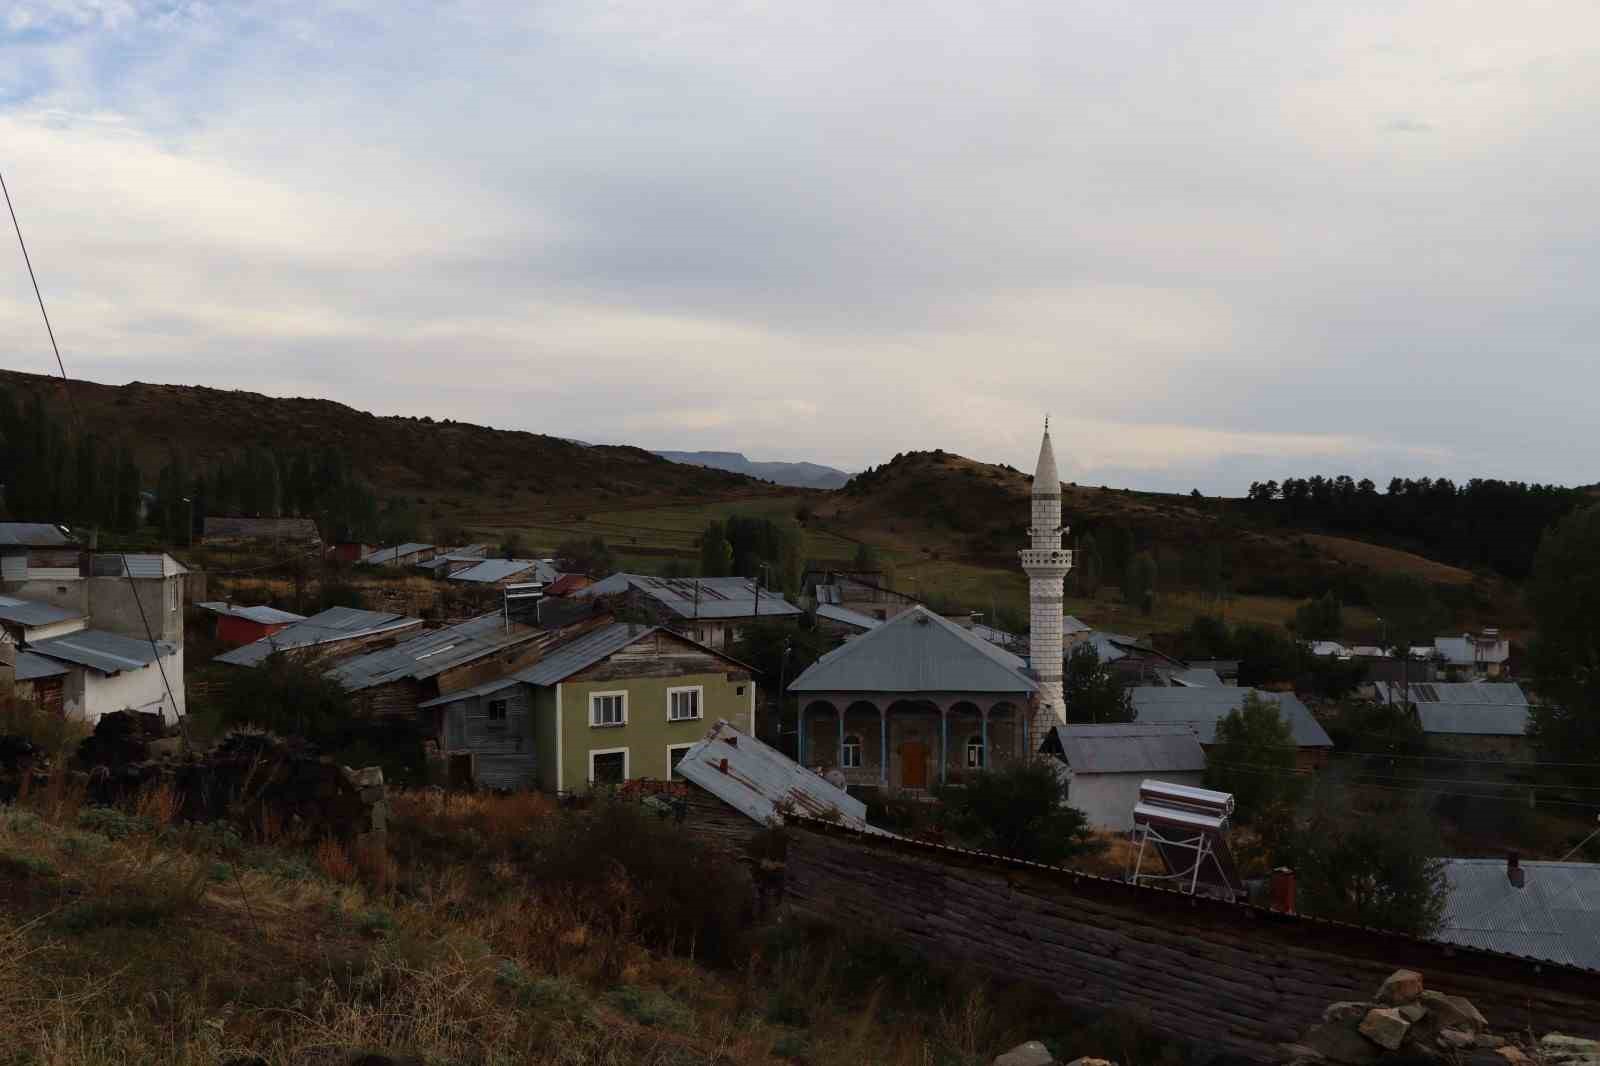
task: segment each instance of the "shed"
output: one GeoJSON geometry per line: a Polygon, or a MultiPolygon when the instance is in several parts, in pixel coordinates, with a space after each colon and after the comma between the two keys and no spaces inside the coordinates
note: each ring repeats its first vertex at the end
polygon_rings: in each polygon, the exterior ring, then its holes
{"type": "Polygon", "coordinates": [[[521,559],[484,559],[449,574],[449,580],[480,586],[498,586],[510,583],[535,582],[553,582],[559,575],[552,562],[545,560],[521,559]]]}
{"type": "Polygon", "coordinates": [[[267,605],[242,606],[220,601],[206,601],[195,605],[200,608],[216,615],[215,635],[218,641],[230,647],[238,647],[276,634],[294,623],[304,621],[306,616],[274,608],[267,605]]]}
{"type": "Polygon", "coordinates": [[[1135,723],[1073,724],[1051,728],[1039,751],[1054,756],[1064,765],[1068,780],[1068,804],[1083,811],[1090,825],[1098,829],[1127,830],[1133,828],[1133,811],[1139,800],[1141,781],[1150,776],[1172,784],[1202,786],[1206,757],[1192,727],[1184,723],[1135,723]]]}
{"type": "Polygon", "coordinates": [[[334,607],[290,625],[270,636],[240,647],[217,657],[214,661],[232,665],[256,666],[275,653],[293,651],[311,658],[348,653],[374,642],[393,638],[422,626],[422,620],[398,614],[345,607],[334,607]]]}
{"type": "Polygon", "coordinates": [[[365,555],[359,561],[362,565],[403,567],[414,565],[432,558],[438,553],[438,548],[434,545],[417,542],[406,542],[398,545],[380,548],[365,555]]]}
{"type": "MultiPolygon", "coordinates": [[[[171,723],[183,714],[183,663],[181,649],[168,642],[143,640],[95,629],[83,629],[63,636],[32,642],[26,650],[34,657],[51,660],[63,667],[62,713],[93,723],[105,712],[125,710],[160,713],[171,723]]],[[[42,666],[29,669],[43,674],[42,666]]]]}

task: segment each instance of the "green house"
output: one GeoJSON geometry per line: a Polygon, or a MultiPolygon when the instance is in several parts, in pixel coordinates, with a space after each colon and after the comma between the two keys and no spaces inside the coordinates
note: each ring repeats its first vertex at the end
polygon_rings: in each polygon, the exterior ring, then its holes
{"type": "Polygon", "coordinates": [[[556,792],[583,792],[596,784],[638,779],[668,780],[681,755],[704,736],[709,724],[723,718],[748,732],[752,728],[756,690],[750,667],[665,628],[616,623],[569,641],[536,663],[502,679],[451,693],[419,705],[432,718],[441,751],[450,763],[452,780],[466,779],[489,788],[536,788],[556,792]]]}

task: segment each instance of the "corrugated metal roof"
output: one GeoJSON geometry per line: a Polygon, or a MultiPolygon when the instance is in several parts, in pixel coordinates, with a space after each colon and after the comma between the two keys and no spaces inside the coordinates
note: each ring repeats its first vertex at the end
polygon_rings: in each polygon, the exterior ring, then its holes
{"type": "Polygon", "coordinates": [[[742,732],[723,719],[710,728],[705,738],[686,751],[674,771],[761,825],[781,824],[785,811],[827,819],[858,830],[867,829],[865,804],[767,745],[742,732]]]}
{"type": "Polygon", "coordinates": [[[69,668],[58,661],[20,649],[16,654],[15,671],[15,680],[20,681],[28,681],[63,675],[67,673],[69,668]]]}
{"type": "Polygon", "coordinates": [[[1435,637],[1434,642],[1434,652],[1453,665],[1474,665],[1478,663],[1505,663],[1510,657],[1509,640],[1502,638],[1475,638],[1468,633],[1458,637],[1435,637]]]}
{"type": "Polygon", "coordinates": [[[356,656],[337,665],[327,674],[348,690],[356,691],[404,678],[422,679],[489,654],[536,638],[540,632],[520,624],[513,624],[508,632],[503,614],[493,612],[456,625],[436,629],[405,640],[391,647],[356,656]]]}
{"type": "Polygon", "coordinates": [[[574,594],[587,597],[623,594],[631,589],[651,598],[680,617],[710,619],[793,616],[803,613],[776,592],[758,588],[754,582],[740,577],[688,578],[666,578],[627,573],[617,573],[574,594]]]}
{"type": "Polygon", "coordinates": [[[657,631],[657,627],[650,627],[625,623],[616,623],[576,639],[550,653],[538,663],[514,675],[520,681],[535,685],[551,685],[600,661],[624,647],[657,631]]]}
{"type": "Polygon", "coordinates": [[[313,646],[324,643],[401,630],[421,625],[421,620],[394,613],[368,611],[350,607],[334,607],[289,626],[275,634],[216,657],[214,661],[228,664],[252,666],[259,664],[275,652],[313,646]]]}
{"type": "Polygon", "coordinates": [[[1419,721],[1424,733],[1501,736],[1520,736],[1525,734],[1529,715],[1529,702],[1519,684],[1480,682],[1463,683],[1415,682],[1406,685],[1396,682],[1379,682],[1375,685],[1380,702],[1400,704],[1409,701],[1416,707],[1419,721]]]}
{"type": "Polygon", "coordinates": [[[1067,764],[1077,773],[1154,773],[1199,771],[1205,768],[1205,756],[1192,726],[1186,723],[1134,723],[1111,724],[1070,724],[1052,729],[1067,764]]]}
{"type": "Polygon", "coordinates": [[[528,581],[553,582],[560,574],[550,562],[541,560],[513,559],[487,559],[449,576],[448,580],[478,583],[494,583],[525,574],[528,581]]]}
{"type": "Polygon", "coordinates": [[[1223,683],[1216,671],[1208,668],[1168,669],[1158,668],[1155,673],[1173,685],[1191,687],[1221,687],[1223,683]]]}
{"type": "Polygon", "coordinates": [[[64,610],[53,605],[6,596],[0,596],[0,620],[26,626],[40,626],[78,619],[84,617],[76,612],[64,610]]]}
{"type": "MultiPolygon", "coordinates": [[[[28,650],[43,656],[88,667],[105,674],[114,674],[145,667],[156,660],[156,652],[150,642],[103,631],[88,629],[67,635],[29,643],[28,650]]],[[[174,654],[174,646],[160,641],[161,655],[168,656],[174,654]]]]}
{"type": "Polygon", "coordinates": [[[818,617],[852,626],[863,631],[874,629],[883,624],[881,620],[844,607],[829,603],[819,603],[815,611],[818,617]]]}
{"type": "Polygon", "coordinates": [[[245,606],[231,605],[223,601],[198,602],[195,606],[217,614],[240,618],[265,625],[304,621],[306,617],[292,612],[285,611],[266,605],[245,606]]]}
{"type": "Polygon", "coordinates": [[[1184,722],[1193,724],[1199,741],[1203,744],[1214,743],[1216,723],[1241,705],[1248,694],[1253,693],[1277,705],[1288,724],[1296,744],[1303,747],[1332,747],[1332,741],[1304,704],[1294,694],[1265,692],[1243,687],[1187,687],[1137,686],[1129,689],[1139,722],[1156,723],[1184,722]]]}
{"type": "Polygon", "coordinates": [[[1063,621],[1063,631],[1064,635],[1068,635],[1091,631],[1092,627],[1073,616],[1069,615],[1065,615],[1063,621]]]}
{"type": "Polygon", "coordinates": [[[380,565],[393,563],[404,556],[416,553],[433,547],[433,545],[415,542],[407,542],[391,547],[380,548],[368,554],[359,561],[364,564],[380,565]]]}
{"type": "Polygon", "coordinates": [[[76,541],[56,525],[45,523],[0,522],[0,546],[41,547],[65,547],[76,546],[76,541]]]}
{"type": "Polygon", "coordinates": [[[975,635],[993,644],[1007,649],[1024,647],[1025,642],[1021,636],[998,628],[982,624],[974,624],[970,631],[975,635]]]}
{"type": "Polygon", "coordinates": [[[1037,691],[1037,683],[1023,672],[1021,660],[919,605],[821,657],[788,687],[793,692],[871,692],[894,693],[940,692],[1029,693],[1037,691]]]}
{"type": "Polygon", "coordinates": [[[1433,938],[1443,942],[1547,960],[1592,970],[1600,970],[1600,865],[1571,862],[1523,861],[1524,883],[1520,889],[1510,882],[1504,859],[1446,859],[1443,868],[1449,891],[1443,922],[1433,938]]]}

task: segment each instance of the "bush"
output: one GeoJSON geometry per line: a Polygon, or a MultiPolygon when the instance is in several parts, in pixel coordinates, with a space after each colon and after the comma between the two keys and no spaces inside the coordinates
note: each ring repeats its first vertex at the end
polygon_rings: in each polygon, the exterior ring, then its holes
{"type": "Polygon", "coordinates": [[[945,787],[938,792],[944,806],[940,816],[946,829],[969,847],[1042,863],[1057,864],[1073,856],[1094,853],[1105,846],[1094,837],[1081,811],[1066,805],[1067,785],[1053,760],[1037,759],[970,776],[963,787],[945,787]]]}
{"type": "Polygon", "coordinates": [[[120,840],[130,836],[153,834],[158,828],[152,819],[134,815],[113,807],[87,807],[78,811],[77,824],[82,829],[99,834],[111,840],[120,840]]]}
{"type": "Polygon", "coordinates": [[[685,1029],[691,1026],[693,1019],[691,1012],[665,992],[657,989],[647,989],[629,985],[622,985],[613,990],[609,997],[609,1001],[631,1019],[641,1024],[676,1029],[685,1029]]]}

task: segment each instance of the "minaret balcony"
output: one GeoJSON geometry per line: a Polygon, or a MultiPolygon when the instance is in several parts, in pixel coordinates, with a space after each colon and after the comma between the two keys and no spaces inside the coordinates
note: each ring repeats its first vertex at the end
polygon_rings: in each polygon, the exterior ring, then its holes
{"type": "Polygon", "coordinates": [[[1073,551],[1065,549],[1024,549],[1019,553],[1023,570],[1046,570],[1058,568],[1064,572],[1071,569],[1073,562],[1073,551]]]}

